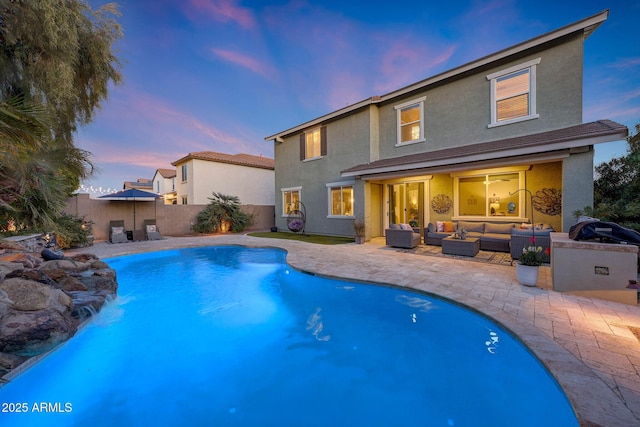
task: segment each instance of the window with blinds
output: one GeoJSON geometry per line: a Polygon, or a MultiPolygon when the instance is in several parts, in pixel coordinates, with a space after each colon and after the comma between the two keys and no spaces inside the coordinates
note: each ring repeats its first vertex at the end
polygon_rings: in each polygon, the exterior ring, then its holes
{"type": "Polygon", "coordinates": [[[396,146],[425,141],[424,132],[424,105],[425,97],[421,97],[421,98],[410,101],[394,107],[396,110],[398,124],[397,141],[396,146]]]}
{"type": "Polygon", "coordinates": [[[491,120],[490,127],[513,123],[540,117],[536,112],[536,67],[540,62],[540,58],[488,75],[487,78],[491,83],[491,120]]]}
{"type": "Polygon", "coordinates": [[[526,69],[498,78],[496,82],[497,121],[501,121],[529,115],[530,70],[526,69]]]}

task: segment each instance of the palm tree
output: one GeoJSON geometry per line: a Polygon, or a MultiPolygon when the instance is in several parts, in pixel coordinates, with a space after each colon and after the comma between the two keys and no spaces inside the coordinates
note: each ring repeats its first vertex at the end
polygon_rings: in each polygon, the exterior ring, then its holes
{"type": "Polygon", "coordinates": [[[1,228],[5,228],[9,222],[18,228],[37,228],[50,225],[60,214],[64,208],[66,199],[78,186],[80,179],[85,178],[94,170],[89,160],[89,153],[65,142],[51,141],[50,130],[50,118],[45,109],[36,105],[25,102],[23,98],[17,97],[0,103],[0,214],[1,228]]]}

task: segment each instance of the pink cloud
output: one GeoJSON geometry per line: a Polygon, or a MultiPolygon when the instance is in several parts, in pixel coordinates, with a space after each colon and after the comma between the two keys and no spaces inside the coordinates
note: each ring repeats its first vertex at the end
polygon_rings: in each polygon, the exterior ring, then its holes
{"type": "Polygon", "coordinates": [[[434,48],[413,41],[409,42],[398,42],[388,47],[382,58],[380,68],[381,77],[376,85],[376,89],[381,92],[387,92],[395,90],[401,87],[429,77],[434,74],[432,71],[442,64],[446,64],[457,50],[457,46],[452,45],[442,48],[434,48]]]}
{"type": "Polygon", "coordinates": [[[273,69],[269,66],[250,56],[234,51],[222,49],[211,49],[212,53],[224,60],[240,66],[264,77],[268,78],[273,75],[273,69]]]}
{"type": "Polygon", "coordinates": [[[189,5],[194,9],[195,15],[199,16],[205,14],[210,16],[217,21],[225,23],[230,21],[235,23],[246,29],[253,29],[255,26],[255,21],[253,13],[249,9],[238,6],[236,0],[189,0],[189,5]]]}

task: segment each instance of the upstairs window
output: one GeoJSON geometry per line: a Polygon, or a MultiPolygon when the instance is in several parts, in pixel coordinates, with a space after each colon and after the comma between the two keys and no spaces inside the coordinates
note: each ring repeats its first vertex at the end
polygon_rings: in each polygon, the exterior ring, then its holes
{"type": "Polygon", "coordinates": [[[307,160],[320,158],[327,154],[327,139],[326,126],[322,126],[303,132],[300,136],[300,160],[307,160]]]}
{"type": "Polygon", "coordinates": [[[420,142],[424,141],[424,103],[425,97],[420,98],[394,107],[396,109],[398,126],[397,133],[397,142],[396,146],[401,145],[420,142]]]}
{"type": "Polygon", "coordinates": [[[187,180],[187,164],[183,164],[181,168],[182,176],[182,182],[186,182],[187,180]]]}
{"type": "Polygon", "coordinates": [[[539,117],[536,111],[536,65],[540,62],[540,58],[488,75],[487,78],[491,83],[491,122],[488,127],[497,126],[532,119],[539,117]]]}

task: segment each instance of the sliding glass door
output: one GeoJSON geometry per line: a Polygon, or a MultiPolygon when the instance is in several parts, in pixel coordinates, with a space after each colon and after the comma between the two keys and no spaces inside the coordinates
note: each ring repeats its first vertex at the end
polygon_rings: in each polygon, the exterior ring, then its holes
{"type": "Polygon", "coordinates": [[[409,224],[414,228],[420,229],[423,227],[424,209],[424,183],[420,182],[393,184],[389,185],[389,220],[390,224],[400,224],[402,223],[409,224]]]}

